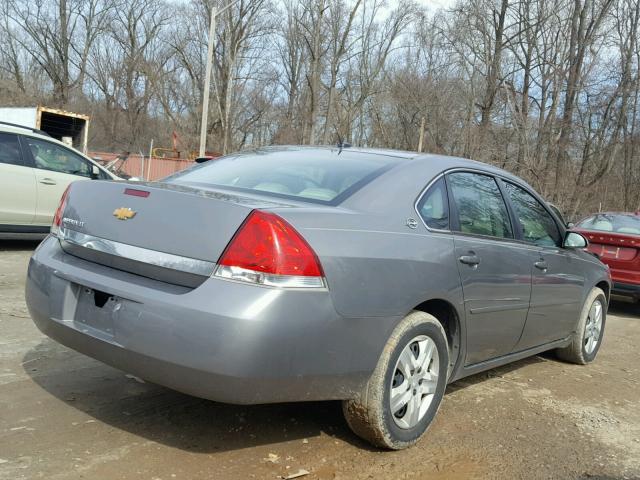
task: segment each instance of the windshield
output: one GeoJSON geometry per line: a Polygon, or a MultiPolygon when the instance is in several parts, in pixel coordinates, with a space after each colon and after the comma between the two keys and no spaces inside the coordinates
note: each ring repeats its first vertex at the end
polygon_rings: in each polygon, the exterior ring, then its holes
{"type": "Polygon", "coordinates": [[[581,228],[589,230],[601,231],[608,232],[625,234],[640,235],[640,217],[638,216],[621,214],[612,214],[602,213],[586,218],[577,224],[577,228],[581,228]]]}
{"type": "Polygon", "coordinates": [[[343,151],[340,155],[336,150],[277,149],[232,155],[207,162],[172,176],[165,180],[171,183],[196,183],[287,198],[291,198],[321,203],[335,203],[342,200],[397,162],[397,158],[343,151]]]}

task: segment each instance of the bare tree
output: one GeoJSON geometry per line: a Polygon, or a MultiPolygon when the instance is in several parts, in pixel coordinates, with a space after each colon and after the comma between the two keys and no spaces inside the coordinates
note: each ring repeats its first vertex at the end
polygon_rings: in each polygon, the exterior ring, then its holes
{"type": "MultiPolygon", "coordinates": [[[[210,148],[224,152],[274,143],[329,143],[341,138],[357,145],[415,149],[422,123],[427,151],[478,158],[518,173],[573,216],[599,208],[640,209],[640,57],[639,38],[640,8],[636,0],[458,0],[454,8],[432,12],[405,0],[390,4],[382,0],[240,0],[218,17],[209,132],[210,148]]],[[[0,0],[0,101],[9,104],[35,101],[89,111],[93,117],[91,143],[102,148],[139,150],[154,137],[161,146],[177,131],[184,152],[196,147],[211,7],[227,5],[223,0],[190,0],[167,3],[161,0],[0,0]]]]}
{"type": "Polygon", "coordinates": [[[23,35],[15,37],[16,42],[33,57],[50,79],[53,91],[53,100],[56,104],[65,105],[70,99],[71,90],[75,88],[82,89],[85,75],[88,53],[105,16],[112,6],[109,0],[38,0],[25,2],[14,0],[8,0],[8,18],[21,28],[23,35]]]}

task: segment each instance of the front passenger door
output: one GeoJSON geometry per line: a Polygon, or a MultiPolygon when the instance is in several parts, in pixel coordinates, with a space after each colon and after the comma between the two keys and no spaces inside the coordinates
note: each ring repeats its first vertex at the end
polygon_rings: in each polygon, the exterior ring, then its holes
{"type": "Polygon", "coordinates": [[[54,213],[59,203],[61,196],[69,184],[74,181],[84,179],[90,179],[92,175],[93,165],[84,158],[65,147],[51,142],[31,137],[24,136],[23,139],[32,158],[36,178],[37,194],[37,202],[34,223],[48,225],[52,222],[54,213]]]}
{"type": "Polygon", "coordinates": [[[581,306],[584,279],[582,271],[582,262],[572,250],[563,249],[561,232],[556,222],[548,211],[533,195],[522,187],[504,180],[504,185],[514,209],[521,231],[521,236],[524,241],[532,245],[531,260],[534,266],[533,270],[531,302],[524,332],[517,348],[521,350],[538,346],[568,336],[575,327],[581,306]]]}
{"type": "Polygon", "coordinates": [[[446,175],[452,213],[452,228],[454,232],[455,254],[463,290],[467,330],[467,343],[466,366],[511,353],[519,340],[525,324],[531,289],[531,263],[529,249],[515,241],[510,216],[498,185],[493,176],[473,172],[454,172],[446,175]]]}

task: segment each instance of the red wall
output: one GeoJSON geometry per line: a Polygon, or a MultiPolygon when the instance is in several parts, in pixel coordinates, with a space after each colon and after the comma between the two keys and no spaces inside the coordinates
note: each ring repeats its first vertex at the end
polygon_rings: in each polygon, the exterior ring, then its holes
{"type": "MultiPolygon", "coordinates": [[[[150,163],[148,157],[144,157],[144,173],[142,173],[142,163],[140,154],[131,154],[125,162],[121,165],[121,170],[128,175],[138,177],[145,180],[157,180],[194,165],[194,161],[185,159],[176,159],[170,158],[152,157],[150,163]]],[[[115,159],[118,154],[113,153],[90,151],[89,156],[103,164],[105,164],[115,159]]]]}

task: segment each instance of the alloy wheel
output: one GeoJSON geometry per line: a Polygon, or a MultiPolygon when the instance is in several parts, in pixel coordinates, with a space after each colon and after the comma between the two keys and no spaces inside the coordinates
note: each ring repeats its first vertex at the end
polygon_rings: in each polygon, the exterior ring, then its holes
{"type": "Polygon", "coordinates": [[[391,384],[390,399],[390,407],[393,419],[396,425],[403,429],[410,429],[417,425],[426,413],[433,400],[438,381],[439,359],[436,343],[426,335],[420,335],[411,340],[403,349],[396,363],[391,384]]]}
{"type": "Polygon", "coordinates": [[[600,340],[600,335],[602,327],[603,313],[603,307],[600,300],[595,300],[590,309],[585,327],[585,331],[583,339],[584,347],[585,352],[590,355],[594,352],[600,340]]]}

